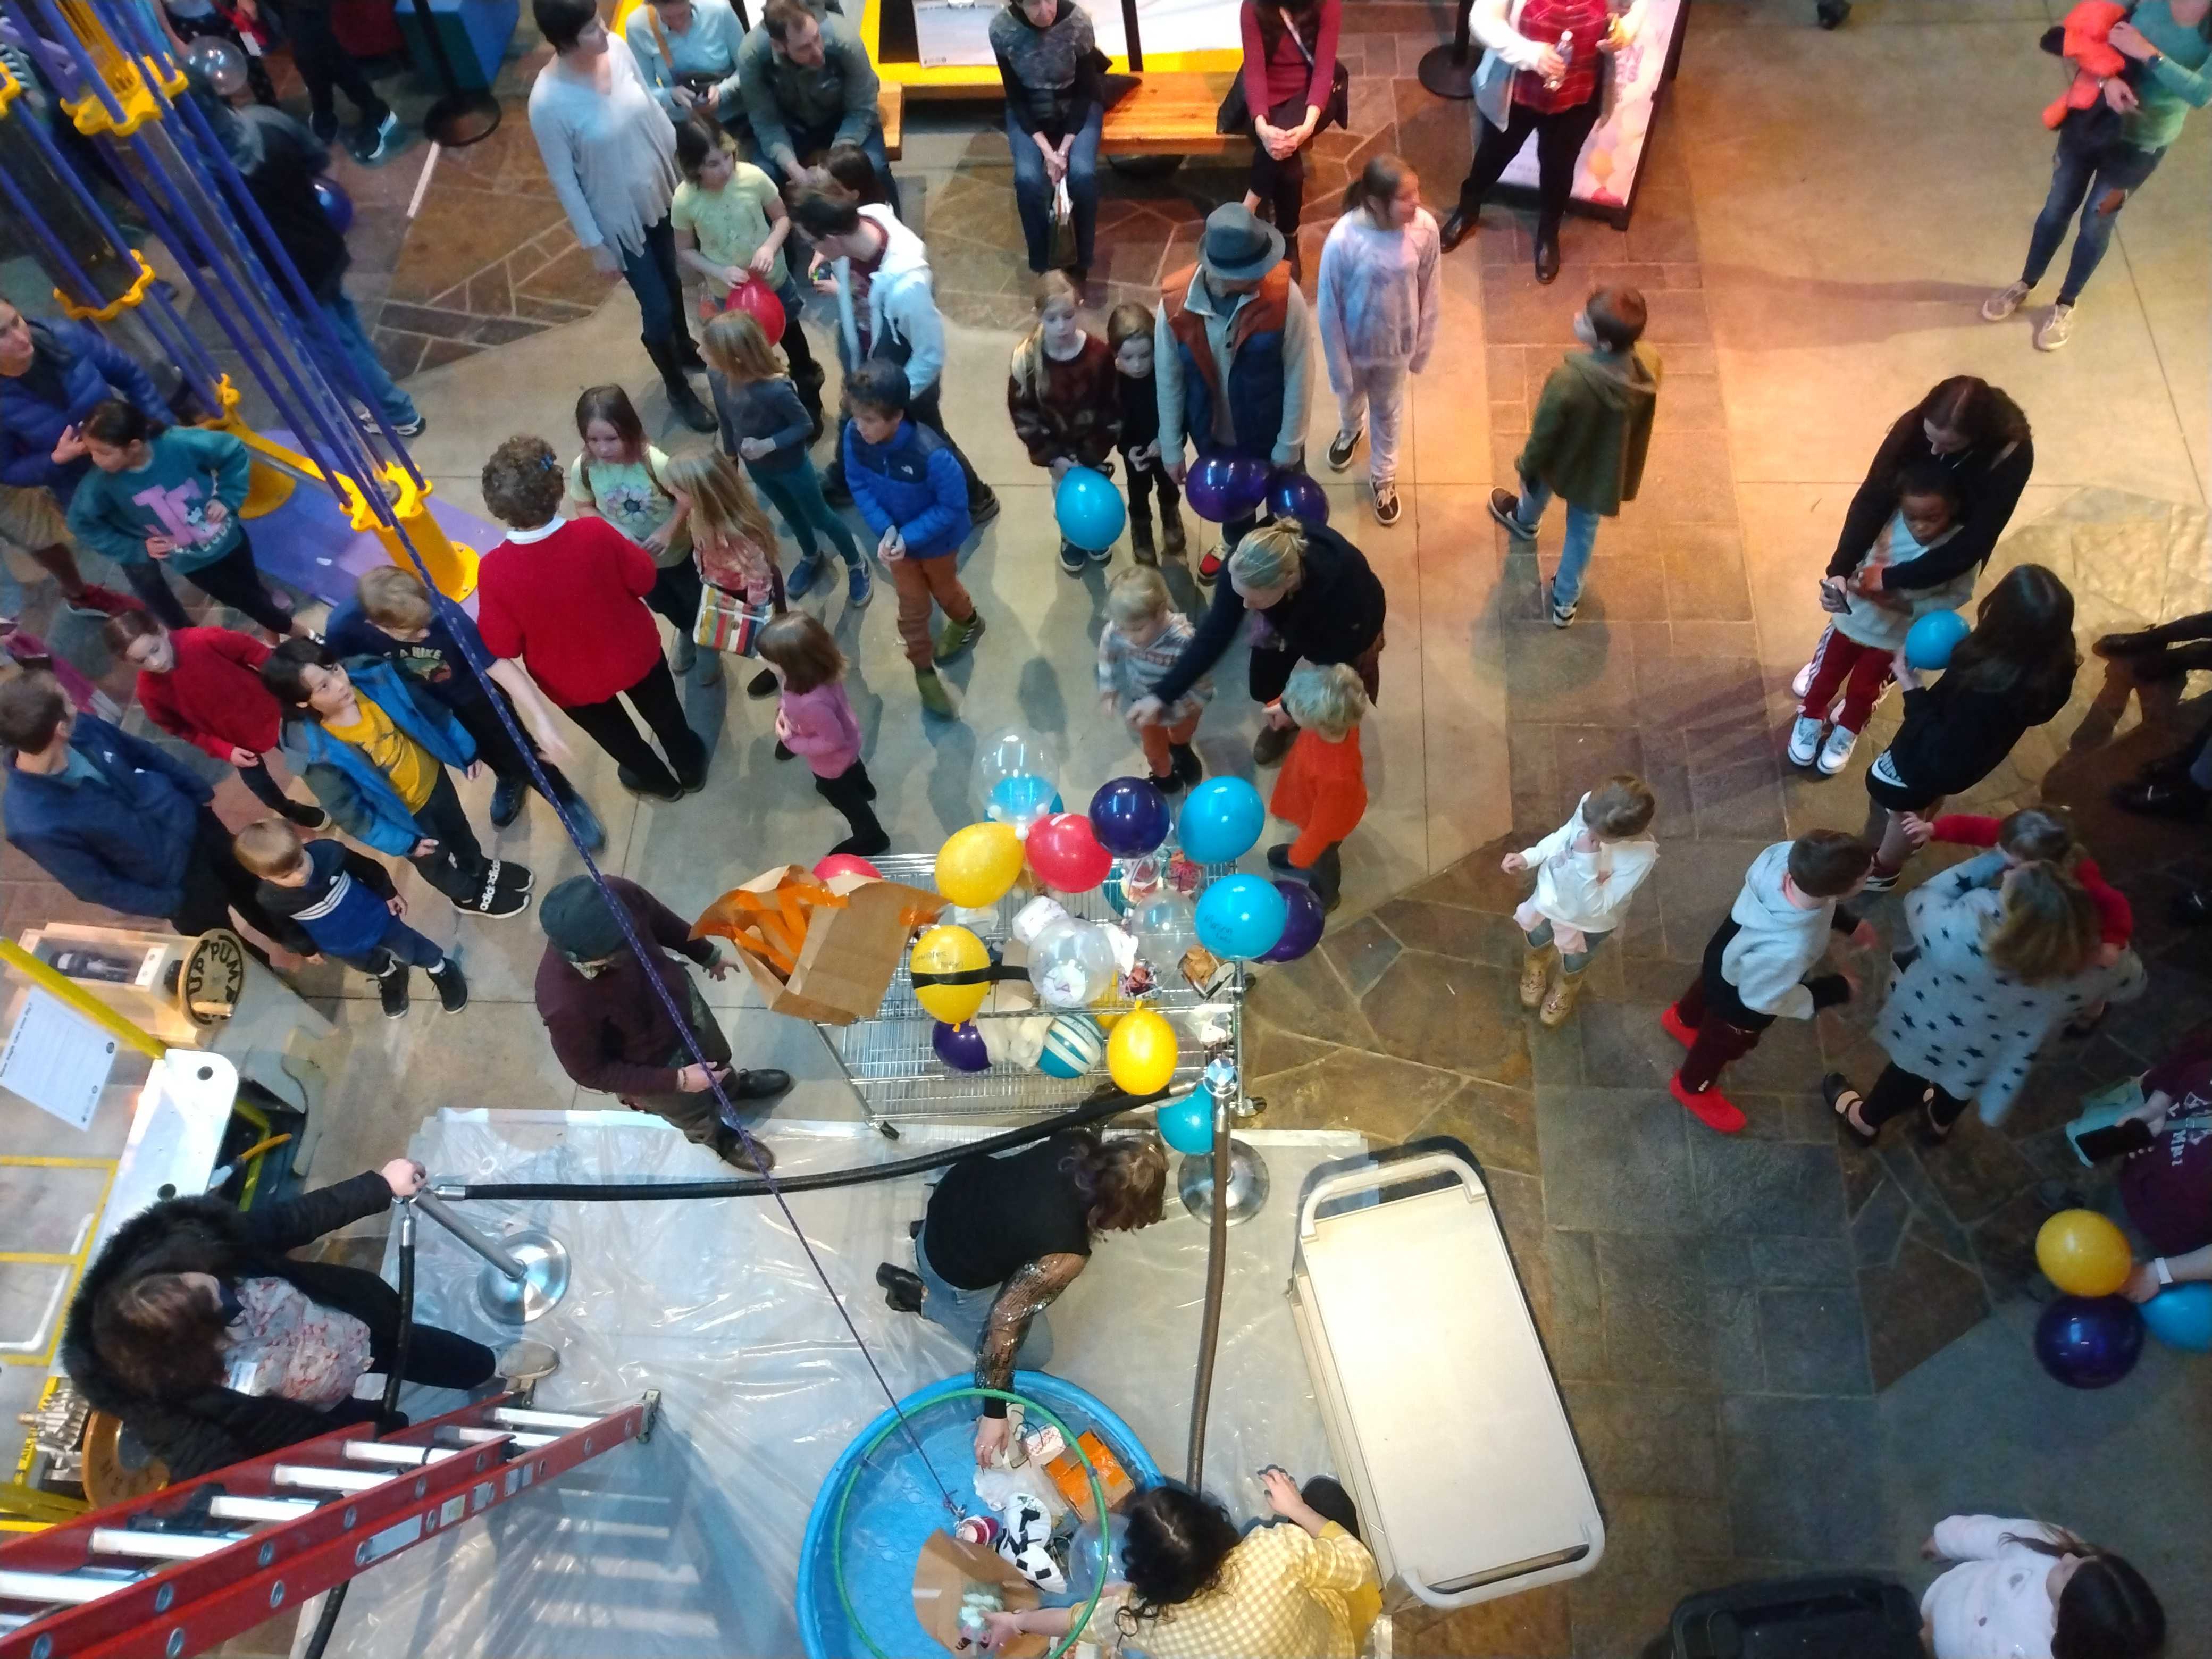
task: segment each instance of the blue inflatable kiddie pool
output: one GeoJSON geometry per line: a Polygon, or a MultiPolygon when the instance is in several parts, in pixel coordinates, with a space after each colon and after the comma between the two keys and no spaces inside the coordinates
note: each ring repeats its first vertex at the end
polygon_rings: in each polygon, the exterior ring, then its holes
{"type": "MultiPolygon", "coordinates": [[[[914,1571],[926,1538],[951,1524],[930,1468],[969,1513],[988,1513],[972,1492],[974,1425],[981,1404],[965,1378],[954,1378],[919,1390],[899,1402],[914,1439],[890,1410],[878,1416],[837,1459],[817,1497],[801,1545],[797,1612],[807,1659],[928,1659],[945,1651],[914,1615],[914,1571]],[[915,1449],[919,1438],[929,1468],[915,1449]]],[[[1018,1371],[1010,1391],[1030,1405],[1025,1428],[1043,1426],[1040,1408],[1063,1424],[1070,1437],[1095,1431],[1140,1487],[1160,1480],[1161,1473],[1130,1427],[1087,1391],[1046,1373],[1018,1371]]],[[[1046,1605],[1085,1606],[1103,1578],[1099,1530],[1085,1526],[1070,1548],[1068,1594],[1044,1596],[1046,1605]]]]}

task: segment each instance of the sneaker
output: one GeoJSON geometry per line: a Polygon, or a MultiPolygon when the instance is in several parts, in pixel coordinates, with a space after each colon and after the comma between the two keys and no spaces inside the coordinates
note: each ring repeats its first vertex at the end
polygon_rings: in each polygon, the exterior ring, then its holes
{"type": "Polygon", "coordinates": [[[1993,323],[2002,321],[2013,315],[2024,302],[2031,291],[2030,284],[2016,281],[1986,298],[1980,306],[1980,314],[1984,320],[1993,323]]]}
{"type": "Polygon", "coordinates": [[[1332,471],[1341,472],[1347,469],[1364,431],[1364,426],[1347,434],[1340,431],[1329,445],[1327,453],[1327,463],[1332,471]]]}
{"type": "Polygon", "coordinates": [[[985,621],[979,610],[964,620],[950,620],[935,641],[934,651],[936,660],[940,664],[952,659],[965,652],[985,631],[985,621]]]}
{"type": "Polygon", "coordinates": [[[561,804],[573,823],[581,846],[586,852],[597,854],[604,848],[606,838],[604,826],[588,803],[580,795],[572,791],[563,795],[561,804]]]}
{"type": "Polygon", "coordinates": [[[1218,544],[1202,556],[1194,574],[1196,580],[1201,585],[1210,586],[1217,580],[1224,564],[1228,550],[1224,544],[1218,544]]]}
{"type": "Polygon", "coordinates": [[[427,428],[427,419],[418,413],[403,421],[388,422],[391,430],[394,434],[402,438],[411,438],[421,434],[427,428]]]}
{"type": "Polygon", "coordinates": [[[1498,488],[1492,489],[1488,499],[1488,510],[1494,520],[1516,539],[1531,540],[1534,533],[1518,520],[1517,513],[1520,498],[1516,492],[1498,488]]]}
{"type": "Polygon", "coordinates": [[[1740,1133],[1748,1122],[1744,1114],[1715,1087],[1694,1093],[1685,1088],[1678,1074],[1669,1079],[1668,1091],[1676,1102],[1709,1127],[1725,1134],[1740,1133]]]}
{"type": "Polygon", "coordinates": [[[698,651],[696,641],[690,631],[679,630],[675,641],[675,649],[670,663],[672,673],[679,678],[690,672],[696,665],[698,651]]]}
{"type": "Polygon", "coordinates": [[[351,148],[356,159],[363,166],[375,166],[386,160],[401,147],[401,124],[395,112],[388,111],[376,126],[362,128],[351,148]]]}
{"type": "Polygon", "coordinates": [[[1818,757],[1817,764],[1820,773],[1825,776],[1834,776],[1847,763],[1859,735],[1839,724],[1832,727],[1818,757]]]}
{"type": "Polygon", "coordinates": [[[1278,763],[1287,752],[1296,739],[1297,728],[1294,726],[1279,727],[1270,724],[1264,726],[1254,741],[1251,750],[1253,762],[1257,766],[1269,766],[1278,763]]]}
{"type": "Polygon", "coordinates": [[[628,767],[617,765],[617,781],[623,788],[638,799],[669,804],[681,799],[688,792],[679,784],[667,790],[648,787],[639,775],[628,767]]]}
{"type": "Polygon", "coordinates": [[[319,142],[327,146],[336,143],[341,130],[337,117],[334,110],[312,112],[308,122],[309,127],[319,142]]]}
{"type": "Polygon", "coordinates": [[[1182,786],[1189,787],[1200,781],[1204,775],[1204,766],[1192,745],[1170,744],[1170,755],[1174,770],[1182,786]]]}
{"type": "Polygon", "coordinates": [[[402,1018],[408,1013],[410,1001],[409,981],[410,970],[404,963],[397,963],[392,970],[377,977],[376,982],[383,1013],[389,1019],[402,1018]]]}
{"type": "Polygon", "coordinates": [[[896,1312],[919,1313],[923,1307],[926,1296],[925,1282],[915,1273],[888,1262],[880,1263],[876,1272],[876,1281],[884,1291],[886,1304],[896,1312]]]}
{"type": "Polygon", "coordinates": [[[1060,544],[1059,556],[1060,565],[1064,573],[1073,575],[1080,575],[1085,568],[1088,562],[1085,551],[1064,538],[1060,544]]]}
{"type": "Polygon", "coordinates": [[[848,605],[854,607],[866,606],[872,598],[872,584],[870,574],[865,563],[856,562],[848,568],[848,605]]]}
{"type": "Polygon", "coordinates": [[[1802,703],[1808,694],[1816,670],[1816,664],[1809,659],[1791,680],[1790,688],[1790,695],[1802,703]]]}
{"type": "Polygon", "coordinates": [[[2035,331],[2032,340],[2036,349],[2046,352],[2058,350],[2069,340],[2075,308],[2071,304],[2060,303],[2054,305],[2035,331]]]}
{"type": "Polygon", "coordinates": [[[332,821],[329,813],[320,806],[304,803],[291,802],[284,808],[283,815],[289,822],[299,828],[312,832],[330,829],[332,821]]]}
{"type": "Polygon", "coordinates": [[[528,787],[526,780],[520,778],[501,778],[495,785],[489,805],[489,820],[495,829],[503,830],[511,826],[520,815],[528,787]]]}
{"type": "Polygon", "coordinates": [[[1101,566],[1109,563],[1113,557],[1113,545],[1109,543],[1106,546],[1088,551],[1088,561],[1091,565],[1101,566]]]}
{"type": "Polygon", "coordinates": [[[935,668],[917,666],[915,672],[918,696],[926,712],[940,719],[951,719],[955,710],[951,697],[935,668]]]}
{"type": "Polygon", "coordinates": [[[519,893],[529,893],[534,889],[534,874],[529,867],[513,860],[493,860],[490,865],[489,878],[495,884],[519,893]]]}
{"type": "Polygon", "coordinates": [[[811,590],[822,571],[823,562],[817,552],[804,556],[786,577],[785,584],[787,598],[791,600],[798,599],[811,590]]]}
{"type": "Polygon", "coordinates": [[[1578,601],[1571,600],[1562,604],[1555,597],[1555,585],[1547,584],[1547,593],[1549,603],[1549,617],[1554,629],[1564,629],[1571,625],[1577,615],[1578,601]]]}
{"type": "Polygon", "coordinates": [[[986,487],[981,495],[971,499],[969,505],[972,529],[980,530],[1000,515],[1000,503],[995,493],[986,487]]]}
{"type": "Polygon", "coordinates": [[[64,600],[64,609],[78,616],[106,617],[143,608],[137,600],[94,584],[86,583],[77,594],[64,600]]]}
{"type": "Polygon", "coordinates": [[[747,682],[744,689],[749,698],[763,699],[776,696],[780,689],[779,683],[772,670],[763,669],[747,682]]]}
{"type": "Polygon", "coordinates": [[[456,908],[489,919],[508,919],[520,915],[528,908],[531,902],[530,894],[488,878],[474,899],[465,903],[456,902],[456,908]]]}
{"type": "Polygon", "coordinates": [[[1164,796],[1172,796],[1180,793],[1185,786],[1182,776],[1171,768],[1166,774],[1146,773],[1147,780],[1164,796]]]}
{"type": "Polygon", "coordinates": [[[447,1013],[457,1013],[467,1006],[468,990],[460,964],[449,954],[438,969],[428,970],[428,976],[438,994],[442,1011],[447,1013]]]}
{"type": "Polygon", "coordinates": [[[1694,1046],[1696,1032],[1680,1018],[1674,1005],[1669,1004],[1662,1011],[1659,1019],[1662,1028],[1669,1036],[1686,1048],[1694,1046]]]}
{"type": "Polygon", "coordinates": [[[1902,872],[1883,872],[1877,868],[1870,872],[1863,882],[1861,890],[1867,893],[1880,894],[1893,890],[1902,872]]]}
{"type": "Polygon", "coordinates": [[[1402,509],[1401,501],[1393,483],[1376,485],[1374,491],[1374,512],[1378,524],[1385,527],[1395,525],[1401,515],[1402,509]]]}
{"type": "Polygon", "coordinates": [[[1820,753],[1825,723],[1818,718],[1808,714],[1800,714],[1794,720],[1786,751],[1787,757],[1792,764],[1801,767],[1813,766],[1820,753]]]}

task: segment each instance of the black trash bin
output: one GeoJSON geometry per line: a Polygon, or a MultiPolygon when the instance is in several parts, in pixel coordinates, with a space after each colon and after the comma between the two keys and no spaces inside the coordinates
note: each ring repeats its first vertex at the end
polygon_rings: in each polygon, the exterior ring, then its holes
{"type": "Polygon", "coordinates": [[[1670,1625],[1673,1659],[1922,1659],[1918,1600],[1903,1586],[1870,1576],[1836,1576],[1750,1583],[1700,1593],[1685,1599],[1674,1610],[1670,1625]]]}

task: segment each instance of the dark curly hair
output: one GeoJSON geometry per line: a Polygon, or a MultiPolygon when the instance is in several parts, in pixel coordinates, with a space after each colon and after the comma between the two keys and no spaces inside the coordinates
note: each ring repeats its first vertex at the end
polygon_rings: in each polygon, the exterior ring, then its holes
{"type": "Polygon", "coordinates": [[[530,434],[517,434],[500,444],[485,463],[481,472],[481,490],[488,508],[497,519],[514,529],[532,530],[547,524],[557,513],[565,493],[566,481],[552,447],[542,439],[530,434]]]}
{"type": "Polygon", "coordinates": [[[1074,1182],[1085,1202],[1088,1226],[1092,1232],[1131,1231],[1157,1223],[1163,1215],[1167,1170],[1166,1149],[1158,1135],[1149,1131],[1106,1140],[1091,1130],[1075,1133],[1082,1149],[1073,1157],[1074,1182]]]}
{"type": "Polygon", "coordinates": [[[1124,1513],[1123,1562],[1132,1594],[1116,1617],[1124,1635],[1137,1636],[1140,1622],[1156,1620],[1218,1584],[1224,1561],[1242,1539],[1224,1505],[1209,1496],[1176,1481],[1164,1481],[1145,1489],[1131,1499],[1124,1513]]]}

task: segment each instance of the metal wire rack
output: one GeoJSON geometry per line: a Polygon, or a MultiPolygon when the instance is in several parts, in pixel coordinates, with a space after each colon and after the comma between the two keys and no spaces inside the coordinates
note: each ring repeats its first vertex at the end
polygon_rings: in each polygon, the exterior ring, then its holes
{"type": "MultiPolygon", "coordinates": [[[[993,1117],[1018,1119],[1048,1115],[1083,1100],[1106,1075],[1103,1060],[1080,1078],[1065,1079],[1005,1062],[975,1073],[956,1072],[937,1057],[931,1042],[936,1021],[915,999],[908,963],[902,958],[875,1017],[848,1024],[817,1026],[828,1048],[875,1125],[890,1136],[894,1123],[993,1117]]],[[[1192,1021],[1204,1011],[1224,1018],[1232,1032],[1242,1012],[1233,992],[1208,1001],[1187,985],[1173,963],[1155,963],[1160,983],[1141,1003],[1176,1024],[1183,1047],[1170,1091],[1185,1092],[1197,1085],[1206,1057],[1190,1031],[1192,1021]]],[[[963,920],[988,945],[1000,949],[1009,940],[1012,917],[1030,896],[1018,890],[982,915],[970,912],[963,920]]],[[[926,888],[933,885],[934,860],[929,854],[887,854],[872,860],[885,878],[926,888]]],[[[1053,894],[1074,915],[1093,921],[1115,922],[1119,919],[1103,887],[1081,895],[1053,894]]],[[[1139,1006],[1133,1000],[1118,1000],[1075,1012],[1112,1017],[1139,1006]]],[[[1055,1012],[1040,1007],[1000,1013],[978,1012],[978,1024],[1055,1012]]],[[[1201,885],[1231,872],[1234,866],[1201,866],[1201,885]]]]}

